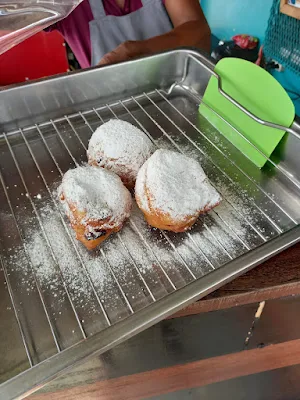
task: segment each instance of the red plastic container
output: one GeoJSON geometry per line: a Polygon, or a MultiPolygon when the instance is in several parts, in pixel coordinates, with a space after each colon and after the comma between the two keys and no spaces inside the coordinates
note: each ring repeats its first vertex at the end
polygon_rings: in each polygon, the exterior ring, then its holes
{"type": "Polygon", "coordinates": [[[67,57],[64,39],[58,32],[49,32],[51,33],[40,32],[14,47],[0,56],[0,86],[2,86],[17,83],[48,76],[68,71],[69,67],[67,57]]]}

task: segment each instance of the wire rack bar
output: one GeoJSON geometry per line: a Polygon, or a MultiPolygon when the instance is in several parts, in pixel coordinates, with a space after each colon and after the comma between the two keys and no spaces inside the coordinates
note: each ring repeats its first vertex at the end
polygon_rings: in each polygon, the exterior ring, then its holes
{"type": "Polygon", "coordinates": [[[230,253],[229,253],[225,247],[219,240],[209,227],[208,227],[206,223],[204,223],[203,226],[204,226],[211,236],[219,245],[223,250],[226,255],[232,260],[233,258],[230,253]]]}
{"type": "Polygon", "coordinates": [[[100,247],[100,252],[108,267],[118,287],[118,288],[122,295],[126,303],[128,308],[133,315],[134,313],[134,311],[128,299],[117,278],[110,263],[109,262],[104,251],[100,247]]]}
{"type": "Polygon", "coordinates": [[[73,156],[71,152],[65,142],[57,127],[56,128],[56,124],[51,120],[51,123],[56,132],[64,146],[67,152],[71,158],[74,163],[76,167],[79,166],[79,165],[76,160],[73,156]]]}
{"type": "Polygon", "coordinates": [[[80,137],[77,132],[74,126],[68,117],[68,116],[65,115],[65,118],[68,123],[71,127],[75,135],[79,141],[82,146],[82,147],[86,148],[80,137]]]}
{"type": "Polygon", "coordinates": [[[120,242],[122,246],[125,250],[131,260],[138,275],[142,281],[148,292],[153,302],[156,301],[154,294],[153,294],[144,278],[136,264],[135,260],[134,259],[128,249],[121,236],[119,232],[118,231],[117,235],[120,242]]]}
{"type": "Polygon", "coordinates": [[[213,210],[215,215],[219,218],[226,227],[230,230],[233,235],[248,251],[252,249],[247,245],[247,244],[241,237],[237,235],[235,231],[231,226],[231,225],[227,223],[227,222],[217,211],[213,210]]]}
{"type": "Polygon", "coordinates": [[[25,351],[27,356],[30,367],[34,366],[33,365],[33,362],[30,353],[26,340],[26,339],[22,326],[17,310],[14,299],[13,291],[11,285],[7,269],[2,259],[1,254],[0,255],[0,263],[2,270],[3,268],[4,275],[7,285],[7,287],[9,295],[14,312],[20,334],[25,351]]]}
{"type": "Polygon", "coordinates": [[[150,251],[156,260],[158,264],[164,275],[174,290],[176,290],[177,289],[175,285],[165,270],[165,269],[156,255],[151,247],[145,239],[143,235],[138,228],[132,219],[130,219],[129,223],[141,239],[144,244],[150,251]]]}
{"type": "Polygon", "coordinates": [[[58,262],[55,255],[48,237],[44,227],[31,196],[17,160],[10,144],[5,134],[4,133],[4,137],[8,146],[11,155],[13,159],[19,174],[27,195],[37,219],[43,235],[48,246],[53,260],[59,274],[61,278],[68,298],[75,316],[82,334],[84,338],[86,338],[86,334],[82,325],[71,298],[70,294],[63,278],[63,275],[58,262]]]}
{"type": "Polygon", "coordinates": [[[188,231],[187,234],[189,238],[200,252],[206,261],[210,266],[212,270],[215,270],[216,268],[206,255],[200,247],[198,246],[193,237],[188,231]]]}
{"type": "Polygon", "coordinates": [[[191,275],[193,279],[197,279],[197,278],[193,272],[191,270],[188,265],[185,261],[181,254],[179,253],[176,247],[173,242],[172,242],[168,236],[165,231],[161,230],[159,230],[164,237],[172,248],[176,253],[185,267],[188,271],[190,275],[191,275]]]}

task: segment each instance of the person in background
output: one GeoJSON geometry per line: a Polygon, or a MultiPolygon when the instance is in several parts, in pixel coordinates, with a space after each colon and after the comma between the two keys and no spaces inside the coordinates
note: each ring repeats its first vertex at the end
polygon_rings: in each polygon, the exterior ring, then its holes
{"type": "Polygon", "coordinates": [[[83,0],[68,17],[52,26],[50,30],[57,29],[64,37],[71,48],[82,68],[86,68],[90,66],[110,64],[157,52],[182,46],[194,46],[209,52],[210,48],[210,30],[201,8],[198,0],[83,0]]]}

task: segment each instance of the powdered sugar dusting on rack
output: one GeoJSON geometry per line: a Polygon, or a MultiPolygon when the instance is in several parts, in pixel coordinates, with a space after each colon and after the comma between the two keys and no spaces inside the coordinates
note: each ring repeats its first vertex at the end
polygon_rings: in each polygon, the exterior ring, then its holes
{"type": "MultiPolygon", "coordinates": [[[[121,233],[122,238],[132,257],[119,259],[115,251],[117,244],[116,234],[105,242],[103,249],[117,279],[130,284],[131,269],[126,270],[132,259],[137,262],[142,275],[153,282],[153,292],[157,290],[158,296],[166,293],[165,288],[161,286],[161,272],[157,275],[157,265],[163,266],[172,279],[179,276],[176,270],[184,261],[193,268],[194,273],[198,276],[203,275],[203,271],[211,269],[201,254],[204,253],[207,258],[214,262],[215,245],[203,227],[201,222],[190,232],[192,240],[185,234],[171,235],[175,248],[165,246],[165,240],[157,231],[150,228],[145,221],[139,209],[135,206],[131,217],[121,233]],[[138,232],[145,238],[145,242],[141,241],[138,232]],[[201,252],[197,246],[201,244],[201,252]],[[174,238],[179,238],[175,243],[174,238]]],[[[40,209],[41,219],[52,248],[63,274],[63,278],[71,291],[73,300],[84,307],[88,306],[92,313],[96,306],[91,303],[91,287],[76,256],[60,219],[59,212],[51,207],[49,203],[40,209]]],[[[57,297],[58,304],[62,293],[59,275],[41,231],[29,229],[26,236],[25,246],[38,280],[44,287],[48,287],[57,297]]],[[[80,243],[76,244],[80,255],[101,298],[108,303],[113,303],[116,299],[115,289],[112,285],[112,276],[106,264],[99,253],[89,253],[80,243]]],[[[33,290],[33,283],[29,278],[30,272],[23,249],[18,246],[10,257],[15,269],[20,272],[20,278],[28,291],[33,290]]],[[[220,242],[233,254],[241,247],[231,235],[216,224],[213,229],[220,242]]],[[[247,239],[248,230],[228,213],[228,217],[243,239],[247,239]]],[[[27,226],[30,226],[32,217],[28,217],[27,226]]],[[[75,233],[70,229],[71,233],[75,239],[75,233]]]]}

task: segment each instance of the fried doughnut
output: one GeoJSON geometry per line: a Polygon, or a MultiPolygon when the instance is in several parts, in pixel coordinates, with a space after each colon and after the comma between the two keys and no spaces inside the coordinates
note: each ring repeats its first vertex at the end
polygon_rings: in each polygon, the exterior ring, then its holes
{"type": "Polygon", "coordinates": [[[135,183],[137,174],[140,168],[153,152],[154,148],[152,143],[145,133],[128,122],[116,119],[112,119],[99,127],[93,134],[90,140],[87,152],[88,162],[91,165],[103,167],[116,173],[121,179],[127,188],[132,189],[135,183]]]}
{"type": "Polygon", "coordinates": [[[70,221],[72,227],[76,233],[76,238],[84,244],[88,250],[93,249],[106,239],[111,233],[119,231],[130,214],[132,203],[131,195],[117,175],[110,171],[104,169],[91,166],[83,166],[67,171],[63,177],[62,182],[58,190],[58,196],[70,221]]]}
{"type": "Polygon", "coordinates": [[[135,188],[135,197],[138,205],[144,214],[147,222],[152,226],[163,230],[167,230],[175,232],[183,232],[190,228],[195,222],[201,213],[205,213],[220,203],[221,199],[220,195],[210,183],[202,168],[199,163],[195,160],[179,153],[164,149],[159,149],[147,160],[140,170],[137,177],[135,188]]]}

